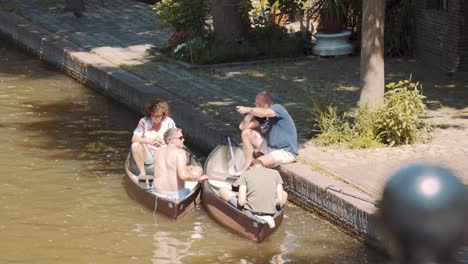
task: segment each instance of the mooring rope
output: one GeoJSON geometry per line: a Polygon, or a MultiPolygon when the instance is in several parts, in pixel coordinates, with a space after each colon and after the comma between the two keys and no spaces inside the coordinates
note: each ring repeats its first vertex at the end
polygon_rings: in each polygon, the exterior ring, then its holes
{"type": "Polygon", "coordinates": [[[158,196],[156,194],[155,196],[155,204],[154,208],[153,215],[156,215],[157,205],[158,196]]]}

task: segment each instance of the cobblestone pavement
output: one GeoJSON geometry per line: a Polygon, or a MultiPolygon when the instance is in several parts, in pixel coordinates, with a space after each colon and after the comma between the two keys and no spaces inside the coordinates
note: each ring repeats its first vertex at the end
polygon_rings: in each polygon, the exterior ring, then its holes
{"type": "Polygon", "coordinates": [[[170,92],[191,103],[214,118],[219,119],[232,126],[233,132],[242,117],[233,110],[236,105],[253,105],[254,97],[259,91],[266,90],[272,92],[275,102],[283,104],[295,119],[301,146],[299,162],[310,164],[313,169],[325,171],[377,198],[388,176],[398,167],[411,161],[424,159],[442,163],[455,170],[466,184],[468,179],[468,73],[458,73],[450,77],[415,60],[403,59],[386,59],[386,82],[408,79],[411,74],[413,80],[422,82],[429,107],[427,120],[437,126],[433,140],[427,143],[400,147],[359,150],[325,148],[314,145],[314,124],[312,103],[325,101],[336,105],[345,110],[352,108],[359,98],[359,56],[326,59],[314,57],[293,61],[205,68],[201,69],[189,69],[166,59],[150,55],[147,50],[152,47],[162,47],[170,35],[170,31],[160,28],[161,22],[157,20],[150,6],[132,0],[86,0],[87,9],[86,16],[79,19],[69,12],[63,13],[63,1],[49,0],[38,0],[22,1],[16,0],[16,12],[47,29],[60,35],[111,62],[170,92]]]}

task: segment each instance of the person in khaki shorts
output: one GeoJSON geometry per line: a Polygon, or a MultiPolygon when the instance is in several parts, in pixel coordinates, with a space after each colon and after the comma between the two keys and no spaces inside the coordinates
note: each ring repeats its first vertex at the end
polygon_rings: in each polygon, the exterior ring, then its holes
{"type": "Polygon", "coordinates": [[[269,216],[269,218],[262,218],[267,221],[270,227],[274,227],[274,222],[271,217],[280,209],[284,206],[287,200],[287,194],[283,189],[283,181],[278,171],[266,168],[261,165],[261,161],[255,159],[252,168],[242,173],[236,182],[239,186],[239,190],[238,194],[235,193],[226,188],[220,188],[219,193],[221,198],[238,209],[247,213],[258,217],[269,216]]]}
{"type": "Polygon", "coordinates": [[[263,153],[264,155],[258,158],[265,167],[269,168],[273,168],[282,164],[291,163],[295,161],[298,154],[297,135],[296,127],[292,118],[284,107],[279,104],[273,104],[271,96],[268,92],[264,91],[257,94],[255,101],[256,107],[236,106],[236,111],[245,115],[239,126],[241,132],[245,162],[244,167],[233,175],[239,176],[248,169],[254,160],[253,155],[254,151],[263,153]]]}

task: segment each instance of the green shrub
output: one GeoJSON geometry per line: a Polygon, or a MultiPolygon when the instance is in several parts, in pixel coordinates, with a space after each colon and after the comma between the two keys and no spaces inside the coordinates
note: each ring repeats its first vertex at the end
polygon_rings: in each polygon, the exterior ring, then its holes
{"type": "Polygon", "coordinates": [[[196,36],[204,36],[209,28],[208,24],[206,23],[209,11],[206,0],[163,0],[153,5],[153,9],[156,10],[156,16],[164,22],[163,27],[172,27],[177,32],[183,31],[184,32],[192,32],[196,36]]]}
{"type": "Polygon", "coordinates": [[[375,132],[373,114],[369,110],[366,105],[358,104],[358,107],[354,109],[351,112],[343,114],[349,119],[347,119],[350,130],[351,135],[347,136],[348,146],[352,148],[361,148],[378,147],[384,145],[375,137],[375,132]]]}
{"type": "MultiPolygon", "coordinates": [[[[209,15],[208,0],[163,0],[153,5],[159,19],[163,22],[163,26],[172,28],[175,32],[173,33],[166,46],[160,49],[161,52],[176,59],[197,64],[209,64],[260,59],[271,58],[297,57],[304,53],[304,49],[306,42],[300,35],[288,34],[286,29],[275,24],[269,23],[259,25],[252,30],[247,38],[234,41],[221,41],[214,38],[211,28],[207,23],[209,15]]],[[[288,13],[297,9],[301,0],[297,3],[293,0],[281,0],[277,3],[288,13]]],[[[245,0],[241,2],[241,13],[245,15],[252,9],[251,1],[245,0]]]]}
{"type": "Polygon", "coordinates": [[[362,148],[375,147],[385,145],[390,146],[406,144],[411,144],[425,139],[431,127],[428,125],[423,125],[422,116],[426,107],[422,100],[426,97],[421,94],[421,85],[405,80],[398,83],[391,83],[386,86],[388,89],[384,96],[384,104],[374,112],[370,112],[366,106],[361,105],[349,112],[339,115],[337,108],[332,106],[322,107],[315,106],[317,126],[321,132],[317,138],[317,143],[321,145],[343,145],[353,148],[362,148]]]}
{"type": "Polygon", "coordinates": [[[375,113],[374,120],[374,127],[376,131],[376,135],[380,141],[391,146],[395,145],[410,144],[417,141],[422,128],[421,127],[421,115],[423,114],[426,107],[422,100],[426,97],[421,94],[421,85],[418,83],[413,83],[408,80],[401,81],[397,84],[391,83],[386,86],[389,90],[385,94],[384,105],[375,113]]]}
{"type": "Polygon", "coordinates": [[[169,42],[178,44],[170,46],[162,52],[171,52],[174,58],[197,64],[209,64],[229,62],[254,60],[255,59],[275,58],[296,57],[302,54],[305,41],[300,36],[288,34],[285,30],[277,28],[277,26],[272,26],[259,29],[254,33],[252,38],[244,40],[234,41],[224,41],[216,40],[210,33],[205,37],[194,37],[190,39],[184,39],[180,37],[171,39],[184,40],[182,41],[173,41],[169,42]]]}
{"type": "Polygon", "coordinates": [[[336,107],[329,105],[324,108],[320,106],[316,105],[314,106],[316,115],[317,126],[321,132],[317,139],[317,143],[324,146],[338,144],[344,144],[347,142],[346,138],[347,134],[349,137],[349,127],[347,122],[344,122],[343,117],[339,115],[336,107]]]}
{"type": "Polygon", "coordinates": [[[329,145],[340,145],[352,148],[365,148],[382,146],[383,145],[376,140],[374,133],[372,116],[367,107],[361,106],[349,112],[339,115],[336,107],[328,105],[325,109],[316,109],[316,119],[318,128],[321,132],[317,138],[316,142],[320,145],[328,146],[329,145]]]}

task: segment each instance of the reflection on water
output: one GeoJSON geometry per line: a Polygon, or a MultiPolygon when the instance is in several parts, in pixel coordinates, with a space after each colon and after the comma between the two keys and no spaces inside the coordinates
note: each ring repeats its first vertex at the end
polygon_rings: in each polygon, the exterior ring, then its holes
{"type": "Polygon", "coordinates": [[[228,232],[209,218],[200,207],[177,222],[160,215],[154,215],[126,196],[123,183],[124,170],[123,165],[129,146],[132,131],[139,117],[78,83],[0,40],[0,148],[0,206],[2,214],[0,218],[0,263],[237,263],[378,263],[382,261],[381,257],[339,231],[329,224],[293,206],[287,208],[283,225],[262,244],[254,244],[228,232]]]}

